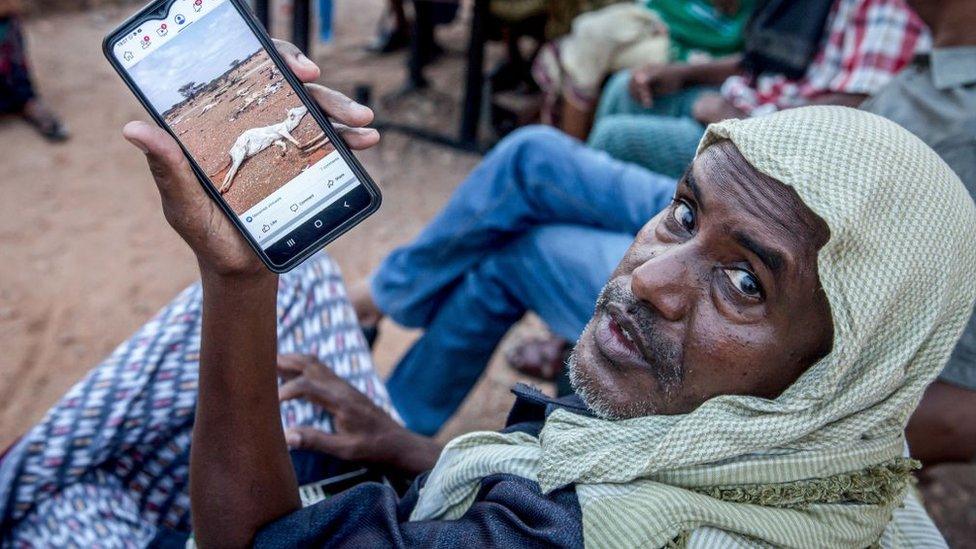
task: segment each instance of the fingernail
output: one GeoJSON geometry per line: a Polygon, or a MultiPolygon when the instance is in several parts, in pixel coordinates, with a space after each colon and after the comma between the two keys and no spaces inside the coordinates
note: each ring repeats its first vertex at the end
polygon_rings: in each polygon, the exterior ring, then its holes
{"type": "Polygon", "coordinates": [[[140,150],[145,154],[148,154],[149,152],[148,148],[142,143],[136,140],[132,139],[126,138],[130,143],[140,150]]]}
{"type": "Polygon", "coordinates": [[[299,53],[297,57],[298,61],[303,64],[310,66],[314,66],[314,62],[310,59],[304,54],[303,53],[299,53]]]}

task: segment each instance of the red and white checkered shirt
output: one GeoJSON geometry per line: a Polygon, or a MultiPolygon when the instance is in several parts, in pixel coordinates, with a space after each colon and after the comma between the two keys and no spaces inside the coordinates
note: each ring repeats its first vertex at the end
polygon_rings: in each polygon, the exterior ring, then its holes
{"type": "Polygon", "coordinates": [[[926,52],[931,46],[931,41],[924,23],[906,4],[904,0],[836,0],[828,18],[825,41],[801,79],[791,80],[782,75],[766,74],[758,76],[734,76],[726,80],[720,92],[731,104],[753,117],[785,109],[807,105],[818,96],[831,93],[872,94],[877,92],[911,61],[916,52],[926,52]]]}

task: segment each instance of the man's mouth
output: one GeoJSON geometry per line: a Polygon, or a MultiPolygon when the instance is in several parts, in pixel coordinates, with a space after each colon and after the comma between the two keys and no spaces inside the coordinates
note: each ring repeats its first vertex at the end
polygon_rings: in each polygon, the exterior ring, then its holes
{"type": "Polygon", "coordinates": [[[650,350],[633,321],[623,308],[616,304],[611,303],[604,307],[595,331],[595,341],[600,352],[606,358],[617,366],[652,369],[652,363],[650,350]]]}

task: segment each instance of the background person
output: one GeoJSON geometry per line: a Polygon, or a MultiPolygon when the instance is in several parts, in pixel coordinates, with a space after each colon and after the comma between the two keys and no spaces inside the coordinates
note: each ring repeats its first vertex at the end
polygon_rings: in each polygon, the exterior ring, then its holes
{"type": "Polygon", "coordinates": [[[773,2],[759,9],[757,16],[761,22],[767,9],[787,9],[785,19],[770,18],[770,29],[754,24],[747,29],[745,57],[729,58],[699,65],[676,64],[654,65],[615,75],[604,90],[589,144],[623,160],[638,163],[657,172],[677,178],[687,168],[706,124],[725,119],[754,116],[806,105],[826,104],[855,106],[880,89],[911,61],[915,51],[928,46],[924,24],[902,0],[833,0],[826,10],[809,9],[807,2],[773,2]],[[781,58],[784,51],[811,51],[808,59],[801,55],[787,71],[781,58]],[[759,32],[761,39],[751,39],[751,34],[759,32]],[[825,20],[815,17],[824,12],[825,20]]]}
{"type": "Polygon", "coordinates": [[[616,4],[576,17],[570,34],[547,44],[536,59],[533,71],[535,80],[542,89],[545,97],[542,122],[559,127],[574,137],[585,139],[590,127],[601,88],[607,76],[617,71],[655,63],[700,63],[739,53],[743,44],[743,31],[757,2],[697,0],[689,1],[649,0],[645,2],[616,4]]]}
{"type": "Polygon", "coordinates": [[[442,53],[443,49],[435,40],[435,26],[448,24],[454,21],[460,4],[449,0],[413,0],[415,25],[411,25],[405,10],[405,0],[389,0],[387,10],[379,23],[377,35],[373,42],[367,49],[373,53],[382,54],[392,53],[408,47],[411,42],[411,32],[416,31],[419,35],[412,38],[418,41],[421,51],[432,59],[442,53]]]}
{"type": "Polygon", "coordinates": [[[23,8],[18,0],[0,0],[0,114],[11,114],[20,116],[38,130],[41,135],[50,141],[57,142],[66,140],[69,135],[65,126],[56,115],[37,94],[32,80],[20,16],[23,8]]]}

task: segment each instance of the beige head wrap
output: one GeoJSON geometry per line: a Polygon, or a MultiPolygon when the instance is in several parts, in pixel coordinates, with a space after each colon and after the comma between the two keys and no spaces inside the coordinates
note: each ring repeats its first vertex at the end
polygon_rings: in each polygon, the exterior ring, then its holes
{"type": "Polygon", "coordinates": [[[493,472],[507,472],[538,480],[544,492],[575,482],[584,517],[584,535],[588,545],[660,547],[679,539],[699,544],[762,542],[795,547],[867,546],[879,541],[885,546],[942,541],[916,502],[900,509],[906,495],[903,428],[926,387],[941,371],[972,309],[976,291],[976,208],[960,181],[933,151],[903,128],[876,115],[840,107],[807,107],[742,121],[728,121],[710,126],[698,150],[728,138],[757,170],[793,187],[806,204],[829,224],[831,237],[818,256],[819,275],[831,307],[835,334],[833,350],[775,400],[741,396],[716,396],[689,414],[611,421],[589,418],[561,410],[551,414],[539,439],[522,435],[470,434],[451,442],[431,476],[412,518],[459,517],[472,501],[480,478],[493,472]],[[892,513],[904,524],[891,529],[892,513]]]}

